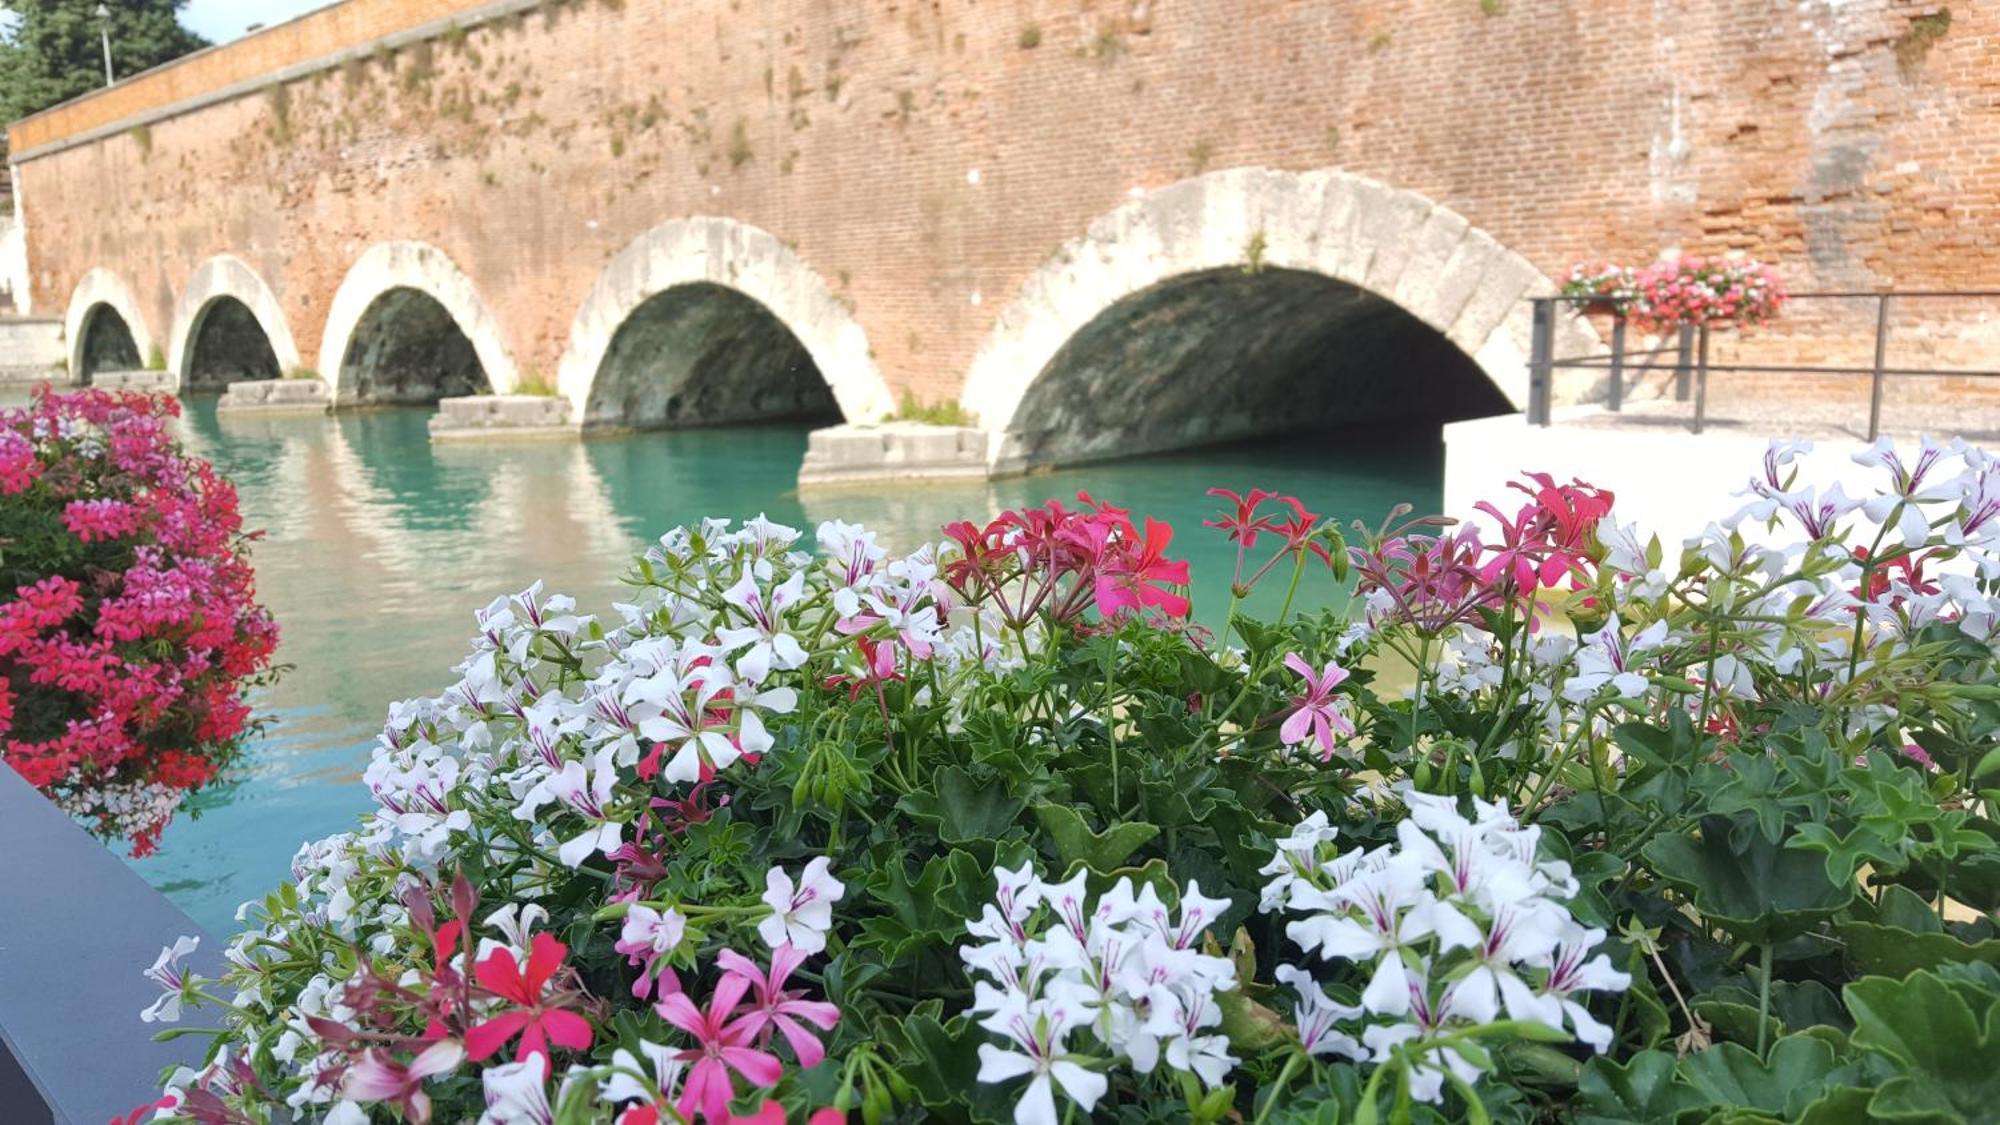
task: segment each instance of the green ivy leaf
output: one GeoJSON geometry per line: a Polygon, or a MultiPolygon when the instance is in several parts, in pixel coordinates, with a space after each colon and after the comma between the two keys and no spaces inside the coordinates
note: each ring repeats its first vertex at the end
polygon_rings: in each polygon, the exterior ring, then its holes
{"type": "Polygon", "coordinates": [[[1013,797],[1004,785],[978,782],[969,772],[959,766],[943,766],[934,773],[932,789],[911,792],[901,798],[897,806],[915,818],[932,826],[945,843],[969,843],[996,840],[1008,833],[1025,806],[1023,802],[1013,797]]]}
{"type": "Polygon", "coordinates": [[[1790,1104],[1817,1098],[1838,1066],[1833,1048],[1821,1039],[1809,1036],[1788,1036],[1773,1043],[1767,1059],[1759,1059],[1755,1052],[1736,1043],[1722,1042],[1681,1061],[1681,1079],[1709,1104],[1745,1108],[1782,1114],[1790,1104]]]}
{"type": "Polygon", "coordinates": [[[1651,1123],[1673,1120],[1680,1111],[1701,1104],[1695,1091],[1675,1083],[1676,1059],[1671,1053],[1649,1049],[1638,1053],[1622,1064],[1601,1056],[1592,1057],[1584,1066],[1578,1082],[1578,1093],[1584,1112],[1577,1117],[1578,1125],[1610,1125],[1614,1123],[1651,1123]]]}
{"type": "Polygon", "coordinates": [[[903,1053],[901,1073],[928,1107],[946,1107],[958,1102],[967,1077],[979,1069],[978,1045],[986,1039],[980,1029],[961,1019],[954,1019],[948,1027],[926,1013],[901,1020],[900,1029],[907,1049],[903,1053]]]}
{"type": "Polygon", "coordinates": [[[1081,815],[1071,807],[1045,803],[1033,806],[1033,811],[1044,829],[1048,832],[1065,868],[1081,862],[1096,872],[1106,872],[1116,868],[1140,848],[1159,834],[1159,827],[1143,822],[1124,822],[1112,825],[1100,833],[1092,832],[1081,815]]]}
{"type": "Polygon", "coordinates": [[[1934,972],[1915,972],[1900,980],[1875,975],[1846,985],[1842,993],[1857,1025],[1853,1037],[1856,1045],[1891,1056],[1905,1071],[1883,1085],[1871,1103],[1871,1114],[1905,1120],[1988,1121],[2000,1103],[2000,996],[1989,983],[1947,978],[1934,972]]]}
{"type": "Polygon", "coordinates": [[[1844,920],[1836,924],[1837,933],[1846,945],[1849,958],[1863,973],[1897,977],[1947,964],[1977,961],[2000,966],[2000,938],[1968,943],[1951,934],[1940,932],[1917,932],[1899,927],[1844,920]]]}
{"type": "Polygon", "coordinates": [[[1663,836],[1647,844],[1642,852],[1660,875],[1690,896],[1705,922],[1721,927],[1740,941],[1756,945],[1773,944],[1808,930],[1849,903],[1857,893],[1853,885],[1834,884],[1827,879],[1823,864],[1813,855],[1774,844],[1755,831],[1743,832],[1740,852],[1729,845],[1733,829],[1748,827],[1748,822],[1716,816],[1703,817],[1698,837],[1663,836]]]}

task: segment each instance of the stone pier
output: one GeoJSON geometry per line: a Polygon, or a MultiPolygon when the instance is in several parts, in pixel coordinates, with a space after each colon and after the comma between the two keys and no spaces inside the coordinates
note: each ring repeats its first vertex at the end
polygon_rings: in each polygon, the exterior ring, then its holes
{"type": "Polygon", "coordinates": [[[807,453],[799,475],[800,488],[871,485],[900,480],[956,480],[985,478],[988,436],[978,429],[907,422],[887,422],[876,424],[848,424],[816,430],[810,435],[807,453]]]}
{"type": "Polygon", "coordinates": [[[89,378],[89,385],[109,392],[132,391],[173,394],[176,390],[176,380],[170,371],[152,369],[133,370],[109,370],[93,372],[89,378]]]}
{"type": "Polygon", "coordinates": [[[319,379],[265,379],[231,382],[218,404],[218,410],[224,412],[276,412],[323,413],[331,409],[332,399],[326,383],[319,379]]]}
{"type": "Polygon", "coordinates": [[[574,436],[578,428],[570,423],[567,400],[558,397],[530,395],[476,395],[446,398],[439,401],[439,411],[430,419],[429,430],[432,441],[554,437],[574,436]]]}

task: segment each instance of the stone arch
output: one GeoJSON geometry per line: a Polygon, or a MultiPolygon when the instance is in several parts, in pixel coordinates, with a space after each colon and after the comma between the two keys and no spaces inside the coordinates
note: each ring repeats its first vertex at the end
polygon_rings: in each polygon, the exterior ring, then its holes
{"type": "Polygon", "coordinates": [[[85,274],[72,292],[64,322],[64,338],[67,342],[69,370],[77,382],[88,382],[92,371],[139,368],[159,345],[128,283],[110,270],[96,267],[85,274]]]}
{"type": "MultiPolygon", "coordinates": [[[[849,421],[873,421],[892,413],[895,405],[871,354],[865,332],[825,282],[776,237],[754,226],[719,217],[693,217],[664,222],[626,245],[603,270],[573,320],[568,346],[558,370],[558,390],[571,403],[572,417],[587,422],[595,384],[635,314],[685,317],[723,332],[732,311],[745,318],[737,327],[749,332],[754,311],[783,329],[827,386],[841,414],[849,421]]],[[[773,337],[772,366],[785,368],[784,340],[773,337]]]]}
{"type": "Polygon", "coordinates": [[[232,378],[275,378],[302,366],[300,355],[276,295],[251,266],[232,255],[218,255],[199,264],[176,302],[168,361],[183,391],[205,382],[215,386],[232,378]],[[211,371],[207,365],[211,358],[196,347],[210,331],[222,338],[222,346],[237,353],[218,356],[211,371]],[[190,369],[196,360],[204,361],[203,371],[190,369]]]}
{"type": "Polygon", "coordinates": [[[495,319],[470,279],[442,249],[418,241],[398,241],[372,246],[352,265],[334,296],[318,351],[320,369],[336,404],[375,401],[424,402],[486,388],[502,394],[515,392],[520,383],[517,366],[495,319]],[[386,370],[395,377],[387,387],[380,379],[386,370]]]}
{"type": "MultiPolygon", "coordinates": [[[[1466,392],[1490,395],[1498,409],[1525,405],[1532,311],[1523,298],[1555,292],[1554,284],[1535,267],[1452,210],[1421,195],[1339,171],[1287,172],[1241,167],[1189,179],[1137,198],[1102,217],[1031,276],[996,322],[969,369],[960,403],[989,431],[989,467],[996,471],[1192,445],[1257,432],[1243,417],[1206,420],[1179,433],[1138,435],[1076,424],[1068,434],[1045,433],[1051,393],[1046,377],[1059,369],[1119,363],[1077,353],[1114,317],[1138,332],[1171,332],[1177,316],[1220,294],[1236,294],[1241,309],[1262,310],[1271,302],[1328,316],[1303,330],[1323,332],[1322,349],[1338,338],[1336,318],[1400,334],[1401,347],[1426,350],[1436,362],[1483,374],[1487,387],[1466,392]]],[[[1210,326],[1223,345],[1250,342],[1274,326],[1231,319],[1210,326]]],[[[1179,360],[1242,357],[1213,339],[1186,346],[1179,360]]],[[[1291,398],[1267,393],[1263,405],[1301,423],[1291,398]]],[[[1304,363],[1310,340],[1271,338],[1271,346],[1297,348],[1304,363]]],[[[1565,334],[1588,331],[1571,322],[1565,334]]],[[[1133,346],[1100,339],[1102,347],[1133,346]]]]}

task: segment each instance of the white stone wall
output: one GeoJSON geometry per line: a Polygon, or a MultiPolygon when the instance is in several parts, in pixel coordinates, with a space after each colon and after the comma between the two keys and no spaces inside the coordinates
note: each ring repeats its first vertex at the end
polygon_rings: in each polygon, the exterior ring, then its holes
{"type": "Polygon", "coordinates": [[[19,212],[0,213],[0,292],[11,293],[11,304],[0,299],[0,314],[15,313],[26,315],[29,311],[29,281],[24,222],[19,212]]]}

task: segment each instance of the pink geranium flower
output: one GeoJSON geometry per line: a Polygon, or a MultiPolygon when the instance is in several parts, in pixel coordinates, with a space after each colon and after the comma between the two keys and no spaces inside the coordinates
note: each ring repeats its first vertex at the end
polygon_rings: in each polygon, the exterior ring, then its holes
{"type": "Polygon", "coordinates": [[[1341,702],[1334,694],[1335,688],[1349,677],[1349,671],[1330,661],[1318,672],[1297,653],[1287,654],[1284,664],[1305,679],[1305,692],[1291,699],[1295,709],[1286,719],[1280,731],[1281,740],[1287,745],[1299,745],[1310,741],[1318,744],[1322,761],[1330,760],[1334,753],[1333,732],[1352,735],[1356,729],[1342,709],[1341,702]]]}
{"type": "Polygon", "coordinates": [[[341,1093],[357,1102],[381,1102],[395,1107],[403,1117],[418,1125],[430,1120],[431,1101],[423,1089],[423,1082],[431,1076],[448,1073],[457,1068],[466,1055],[464,1047],[456,1041],[443,1040],[431,1044],[407,1063],[398,1062],[379,1047],[367,1049],[346,1073],[341,1093]]]}
{"type": "Polygon", "coordinates": [[[784,986],[790,976],[807,957],[805,953],[788,942],[775,948],[768,974],[745,957],[725,948],[717,957],[725,973],[736,975],[750,983],[755,993],[754,1004],[739,1021],[760,1046],[768,1043],[774,1030],[784,1035],[804,1069],[816,1066],[826,1055],[819,1038],[799,1022],[806,1021],[823,1031],[830,1030],[839,1020],[839,1009],[831,1003],[804,1000],[804,991],[787,991],[784,986]]]}
{"type": "Polygon", "coordinates": [[[735,973],[725,973],[718,982],[706,1009],[698,1009],[685,992],[670,994],[654,1007],[664,1020],[696,1039],[697,1046],[676,1056],[691,1064],[677,1109],[683,1116],[691,1118],[697,1112],[711,1122],[729,1121],[728,1105],[734,1094],[732,1071],[758,1087],[773,1087],[782,1076],[782,1065],[776,1056],[747,1046],[753,1032],[744,1019],[733,1019],[745,992],[751,987],[751,981],[735,973]]]}

